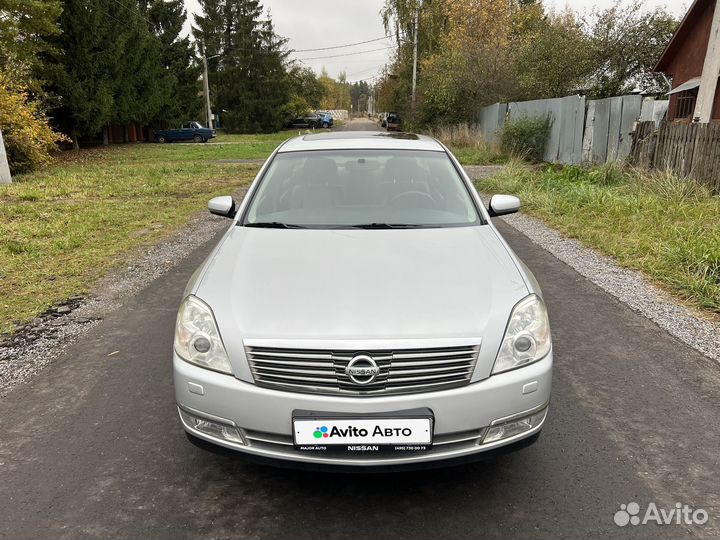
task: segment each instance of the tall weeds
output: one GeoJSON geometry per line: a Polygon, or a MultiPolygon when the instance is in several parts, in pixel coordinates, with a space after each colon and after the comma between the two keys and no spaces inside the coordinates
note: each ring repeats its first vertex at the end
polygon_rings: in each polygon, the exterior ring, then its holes
{"type": "Polygon", "coordinates": [[[441,126],[432,130],[428,133],[449,147],[462,163],[468,165],[481,165],[502,163],[506,161],[506,157],[500,151],[498,146],[487,141],[479,126],[473,124],[463,123],[462,124],[441,126]]]}

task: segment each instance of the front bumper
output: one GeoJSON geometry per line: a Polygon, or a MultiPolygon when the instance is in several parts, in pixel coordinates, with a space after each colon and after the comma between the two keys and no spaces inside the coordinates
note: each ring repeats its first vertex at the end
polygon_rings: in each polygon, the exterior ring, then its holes
{"type": "Polygon", "coordinates": [[[436,392],[368,398],[333,396],[287,392],[262,388],[239,380],[233,377],[204,369],[185,362],[175,355],[173,359],[176,398],[178,406],[187,413],[238,428],[244,443],[236,443],[198,431],[181,416],[185,430],[196,437],[222,446],[264,458],[315,464],[355,467],[376,467],[426,463],[442,460],[454,460],[496,450],[537,436],[544,425],[544,418],[530,430],[505,439],[483,444],[482,439],[492,425],[537,413],[546,409],[551,396],[552,351],[546,358],[534,364],[489,378],[460,388],[436,392]],[[428,407],[434,415],[433,449],[423,452],[368,454],[299,451],[294,448],[292,437],[292,412],[298,409],[359,414],[401,411],[428,407]]]}

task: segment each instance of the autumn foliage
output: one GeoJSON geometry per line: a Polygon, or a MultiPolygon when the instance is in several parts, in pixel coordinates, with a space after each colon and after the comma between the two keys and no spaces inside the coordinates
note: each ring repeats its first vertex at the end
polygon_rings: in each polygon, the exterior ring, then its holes
{"type": "Polygon", "coordinates": [[[416,128],[432,125],[472,122],[480,108],[488,104],[560,97],[580,92],[593,98],[603,98],[638,91],[653,93],[666,91],[667,83],[652,69],[679,22],[664,9],[641,10],[643,0],[617,0],[608,8],[580,13],[569,7],[560,12],[549,9],[539,0],[386,0],[382,13],[387,31],[397,34],[398,46],[393,63],[387,67],[379,81],[377,92],[380,110],[397,110],[406,117],[410,126],[416,128]],[[411,102],[412,69],[416,10],[419,14],[418,42],[419,62],[418,84],[415,103],[411,102]]]}
{"type": "Polygon", "coordinates": [[[0,126],[8,156],[9,166],[13,174],[30,171],[51,161],[51,153],[57,149],[57,143],[64,139],[62,135],[52,130],[38,101],[32,99],[27,88],[16,82],[12,82],[6,74],[0,71],[0,126]]]}

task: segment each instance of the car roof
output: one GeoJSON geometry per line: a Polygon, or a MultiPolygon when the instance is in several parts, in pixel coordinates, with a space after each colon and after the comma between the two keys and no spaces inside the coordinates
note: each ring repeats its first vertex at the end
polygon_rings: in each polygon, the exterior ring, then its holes
{"type": "Polygon", "coordinates": [[[390,133],[377,131],[361,131],[357,132],[347,131],[345,132],[337,132],[313,134],[306,134],[289,140],[280,147],[278,153],[319,150],[364,149],[410,150],[444,151],[443,146],[436,140],[431,137],[409,133],[390,133]]]}

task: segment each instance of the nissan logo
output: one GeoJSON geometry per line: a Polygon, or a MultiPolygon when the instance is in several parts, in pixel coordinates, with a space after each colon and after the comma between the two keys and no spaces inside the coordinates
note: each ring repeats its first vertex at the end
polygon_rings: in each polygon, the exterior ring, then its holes
{"type": "Polygon", "coordinates": [[[345,369],[345,373],[349,377],[351,381],[359,385],[367,385],[373,382],[380,372],[380,369],[376,362],[369,356],[365,355],[357,355],[348,364],[345,369]]]}

